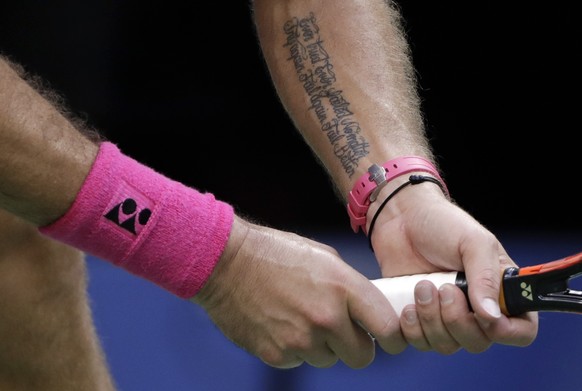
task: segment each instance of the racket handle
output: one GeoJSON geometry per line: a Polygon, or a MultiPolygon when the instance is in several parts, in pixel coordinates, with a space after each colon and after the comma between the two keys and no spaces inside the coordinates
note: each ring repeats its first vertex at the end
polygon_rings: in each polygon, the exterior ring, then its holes
{"type": "MultiPolygon", "coordinates": [[[[499,301],[501,312],[508,316],[515,316],[530,311],[546,311],[569,312],[582,314],[582,291],[575,289],[570,289],[569,283],[571,279],[582,276],[582,252],[553,261],[522,268],[512,266],[503,270],[499,301]]],[[[446,283],[453,283],[462,290],[468,299],[468,287],[464,272],[440,272],[433,273],[374,279],[370,281],[387,297],[397,314],[401,314],[404,307],[409,304],[414,304],[414,289],[417,283],[422,280],[429,280],[438,288],[446,283]]],[[[470,308],[470,303],[467,299],[470,308]]]]}
{"type": "Polygon", "coordinates": [[[447,282],[458,286],[466,292],[466,282],[464,273],[458,272],[435,272],[437,273],[419,274],[411,275],[387,278],[382,278],[370,280],[388,299],[397,314],[401,314],[403,309],[406,305],[415,303],[414,296],[414,289],[417,283],[422,280],[429,280],[438,288],[447,282]]]}

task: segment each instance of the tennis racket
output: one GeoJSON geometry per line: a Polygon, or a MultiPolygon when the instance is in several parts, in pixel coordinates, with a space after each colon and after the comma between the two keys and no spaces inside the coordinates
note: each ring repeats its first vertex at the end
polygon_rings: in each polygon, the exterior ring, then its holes
{"type": "MultiPolygon", "coordinates": [[[[500,306],[503,313],[509,316],[515,316],[526,312],[537,311],[569,312],[582,314],[582,291],[571,289],[569,284],[571,279],[582,275],[582,252],[550,262],[526,267],[511,267],[504,270],[502,274],[502,284],[500,292],[500,306]]],[[[420,280],[429,280],[438,287],[446,283],[452,283],[462,289],[467,297],[468,287],[464,272],[437,272],[439,273],[420,274],[371,280],[383,293],[388,299],[397,313],[400,314],[405,306],[414,303],[414,287],[420,280]]]]}

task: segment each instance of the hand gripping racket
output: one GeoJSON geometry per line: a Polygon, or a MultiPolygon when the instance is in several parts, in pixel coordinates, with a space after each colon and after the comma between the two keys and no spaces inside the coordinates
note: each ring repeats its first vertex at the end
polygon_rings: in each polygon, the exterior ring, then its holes
{"type": "MultiPolygon", "coordinates": [[[[513,316],[532,311],[544,311],[582,313],[582,291],[570,289],[569,284],[570,280],[582,274],[582,252],[550,262],[526,267],[509,267],[502,272],[502,284],[500,292],[500,306],[503,313],[509,316],[513,316]]],[[[384,293],[397,313],[401,314],[402,310],[406,305],[414,303],[414,287],[420,280],[428,280],[434,283],[437,288],[446,283],[453,283],[463,290],[467,297],[468,291],[467,281],[463,272],[440,272],[436,273],[421,274],[397,277],[376,279],[371,281],[384,293]]]]}

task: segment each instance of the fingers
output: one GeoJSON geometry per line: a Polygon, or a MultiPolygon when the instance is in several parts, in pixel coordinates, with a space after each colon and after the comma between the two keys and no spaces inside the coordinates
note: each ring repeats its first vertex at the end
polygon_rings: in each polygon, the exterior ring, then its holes
{"type": "Polygon", "coordinates": [[[469,285],[469,295],[475,314],[475,318],[480,328],[490,341],[496,343],[513,346],[527,346],[535,340],[538,330],[538,313],[530,313],[517,317],[507,317],[501,314],[499,307],[499,294],[503,270],[507,267],[515,265],[503,247],[492,234],[489,238],[489,245],[480,248],[474,244],[467,247],[473,250],[467,250],[466,274],[469,285]],[[496,262],[493,267],[489,266],[491,257],[495,257],[496,262]]]}
{"type": "Polygon", "coordinates": [[[450,354],[460,349],[473,353],[482,353],[495,343],[506,345],[524,347],[529,345],[535,340],[538,330],[538,313],[532,312],[516,317],[507,317],[502,315],[496,322],[490,322],[480,318],[470,310],[465,295],[459,288],[452,284],[443,284],[438,290],[430,281],[420,281],[415,288],[415,304],[406,306],[403,310],[400,322],[403,334],[410,345],[421,351],[433,350],[443,354],[450,354]]]}
{"type": "Polygon", "coordinates": [[[347,295],[347,301],[335,308],[329,307],[325,310],[321,308],[307,317],[306,327],[300,327],[301,332],[291,335],[287,334],[269,346],[269,350],[264,350],[259,354],[263,361],[271,366],[279,368],[292,368],[305,363],[318,368],[328,368],[341,361],[347,366],[355,369],[364,368],[373,362],[375,355],[375,338],[371,334],[376,331],[387,351],[400,352],[407,346],[401,334],[398,318],[383,295],[364,277],[356,278],[351,279],[357,281],[355,286],[346,285],[343,297],[347,295]]]}
{"type": "Polygon", "coordinates": [[[415,306],[408,305],[404,308],[401,320],[403,332],[408,342],[417,349],[421,351],[428,351],[433,349],[438,352],[445,354],[451,354],[458,350],[460,346],[456,340],[451,336],[441,318],[440,310],[440,306],[438,302],[438,292],[434,284],[427,281],[420,281],[415,288],[415,306]]]}
{"type": "MultiPolygon", "coordinates": [[[[501,313],[499,305],[500,290],[503,271],[507,267],[515,265],[495,235],[478,224],[471,227],[465,226],[462,235],[458,235],[460,239],[458,250],[462,261],[468,284],[468,293],[475,321],[462,313],[457,305],[463,301],[456,296],[452,296],[455,304],[445,311],[441,310],[441,314],[449,330],[461,345],[472,351],[481,351],[487,346],[482,336],[493,343],[516,346],[527,346],[537,337],[538,319],[536,314],[530,314],[526,316],[508,318],[501,313]],[[463,333],[457,322],[470,330],[474,330],[473,335],[481,335],[473,347],[464,336],[472,333],[463,333]],[[478,334],[475,324],[482,331],[478,334]]],[[[445,295],[450,294],[449,287],[444,291],[445,295]]]]}
{"type": "Polygon", "coordinates": [[[329,347],[348,367],[356,369],[366,367],[373,361],[375,354],[375,340],[387,353],[396,354],[401,352],[408,346],[401,332],[397,315],[384,295],[367,279],[363,276],[358,274],[353,280],[354,284],[346,290],[348,294],[347,301],[348,309],[347,318],[340,324],[328,329],[336,331],[331,333],[327,340],[329,347]]]}
{"type": "Polygon", "coordinates": [[[313,335],[304,335],[297,339],[279,341],[278,345],[273,345],[269,351],[260,352],[258,356],[268,365],[276,368],[285,369],[298,367],[304,363],[317,368],[328,368],[333,366],[339,361],[344,362],[348,367],[356,369],[363,368],[373,362],[375,355],[375,347],[373,338],[362,328],[348,319],[345,325],[337,325],[332,329],[327,328],[313,335]]]}
{"type": "MultiPolygon", "coordinates": [[[[330,319],[329,321],[317,316],[306,316],[300,324],[283,326],[285,332],[265,338],[259,338],[257,347],[254,352],[263,362],[270,366],[281,369],[295,368],[305,363],[316,368],[328,368],[333,366],[340,360],[350,367],[355,368],[363,368],[372,362],[374,358],[374,343],[371,337],[360,327],[350,319],[344,307],[344,314],[338,316],[336,321],[330,319]]],[[[329,313],[338,314],[334,310],[329,313]]]]}
{"type": "Polygon", "coordinates": [[[492,344],[491,339],[484,333],[476,319],[473,312],[470,311],[465,295],[460,289],[451,284],[445,284],[439,288],[439,303],[441,310],[441,315],[446,325],[447,329],[454,337],[461,347],[471,353],[478,353],[483,352],[489,348],[492,344]]]}
{"type": "Polygon", "coordinates": [[[274,346],[268,351],[261,352],[258,356],[264,363],[272,367],[280,369],[289,369],[299,367],[305,363],[317,368],[329,368],[335,365],[339,359],[335,352],[326,345],[324,340],[318,340],[313,344],[304,344],[310,339],[306,339],[292,348],[290,344],[283,349],[278,346],[274,346]]]}
{"type": "Polygon", "coordinates": [[[469,297],[474,313],[484,322],[494,322],[502,317],[499,305],[499,300],[502,272],[500,264],[500,257],[508,254],[500,254],[500,246],[499,242],[494,235],[487,231],[481,231],[480,235],[473,235],[466,239],[461,245],[460,251],[462,255],[465,271],[469,285],[469,297]]]}
{"type": "Polygon", "coordinates": [[[362,278],[362,282],[363,290],[358,294],[352,295],[348,300],[350,316],[358,322],[367,332],[373,336],[383,350],[390,354],[396,354],[400,353],[406,349],[407,344],[401,331],[399,321],[399,316],[395,313],[386,296],[367,279],[362,278]]]}
{"type": "Polygon", "coordinates": [[[328,344],[330,348],[337,355],[338,359],[342,361],[349,367],[355,369],[364,368],[373,362],[375,355],[375,347],[373,338],[361,327],[357,323],[350,322],[350,325],[336,337],[332,335],[328,340],[328,344]]]}
{"type": "Polygon", "coordinates": [[[491,323],[480,321],[480,325],[484,332],[492,341],[505,345],[521,347],[529,346],[533,342],[537,336],[538,330],[538,324],[539,318],[537,312],[530,312],[528,313],[514,317],[508,317],[502,316],[497,322],[491,323]]]}
{"type": "Polygon", "coordinates": [[[439,290],[429,281],[420,281],[415,288],[415,305],[406,306],[403,310],[401,321],[402,330],[408,343],[420,351],[426,351],[433,350],[442,354],[449,355],[461,349],[474,353],[483,352],[491,346],[491,342],[487,335],[483,332],[473,314],[469,309],[463,291],[451,284],[443,284],[439,290]]]}

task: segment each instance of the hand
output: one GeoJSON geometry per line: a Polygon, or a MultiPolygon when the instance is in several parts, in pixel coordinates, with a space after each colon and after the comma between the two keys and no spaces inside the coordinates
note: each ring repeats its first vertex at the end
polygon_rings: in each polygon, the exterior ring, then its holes
{"type": "MultiPolygon", "coordinates": [[[[446,199],[438,187],[429,182],[405,188],[385,206],[378,216],[371,238],[373,248],[384,277],[442,271],[465,271],[469,287],[469,297],[474,313],[470,311],[465,298],[460,289],[452,285],[442,286],[439,293],[431,282],[424,281],[418,283],[415,290],[416,304],[403,309],[401,324],[403,333],[410,344],[421,350],[433,349],[446,354],[451,353],[462,347],[472,352],[484,351],[492,343],[520,346],[530,345],[538,333],[538,313],[529,313],[516,317],[506,317],[500,313],[498,302],[502,271],[507,267],[516,266],[495,236],[461,208],[446,199]]],[[[377,207],[373,202],[368,213],[368,222],[376,211],[377,207]]],[[[388,194],[381,194],[379,199],[384,199],[388,194]]]]}
{"type": "Polygon", "coordinates": [[[407,345],[400,331],[399,319],[383,294],[366,278],[342,260],[333,248],[294,234],[255,225],[236,217],[227,247],[209,280],[193,301],[205,308],[213,321],[233,342],[272,366],[280,368],[296,367],[305,362],[316,367],[330,367],[340,360],[351,368],[363,368],[373,361],[375,350],[373,335],[383,349],[393,354],[403,351],[407,345]]]}

